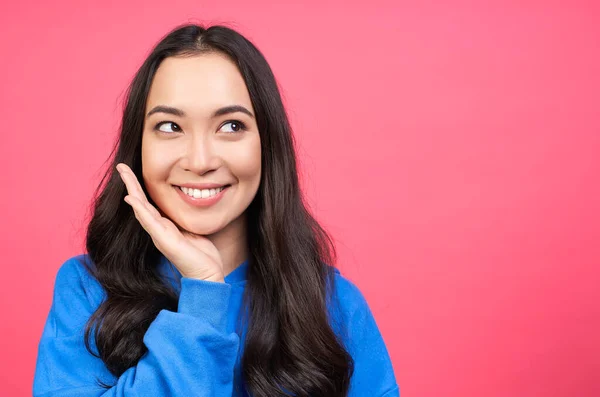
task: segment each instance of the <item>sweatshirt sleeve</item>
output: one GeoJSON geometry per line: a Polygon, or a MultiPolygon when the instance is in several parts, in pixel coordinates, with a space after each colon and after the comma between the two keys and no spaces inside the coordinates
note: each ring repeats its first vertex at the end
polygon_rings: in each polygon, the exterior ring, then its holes
{"type": "Polygon", "coordinates": [[[357,286],[343,276],[337,275],[338,297],[342,307],[342,321],[345,325],[344,338],[345,345],[354,360],[354,372],[351,379],[348,397],[361,397],[365,396],[382,397],[399,397],[400,393],[389,354],[383,338],[378,327],[372,312],[364,296],[357,286]]]}
{"type": "Polygon", "coordinates": [[[39,344],[33,386],[33,397],[152,396],[231,396],[233,392],[233,374],[240,341],[238,334],[226,332],[226,322],[231,288],[229,284],[186,278],[181,278],[181,290],[177,312],[161,310],[142,337],[148,351],[135,366],[130,367],[117,379],[108,370],[100,358],[94,356],[87,351],[84,342],[84,325],[100,303],[103,291],[75,256],[65,262],[57,272],[52,303],[39,344]],[[114,386],[108,390],[99,386],[96,379],[114,386]]]}

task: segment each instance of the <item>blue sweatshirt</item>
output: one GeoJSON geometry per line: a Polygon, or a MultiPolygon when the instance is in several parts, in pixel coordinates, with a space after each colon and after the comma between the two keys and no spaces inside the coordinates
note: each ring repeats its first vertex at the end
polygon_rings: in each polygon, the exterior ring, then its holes
{"type": "MultiPolygon", "coordinates": [[[[248,396],[241,374],[241,359],[243,352],[243,337],[236,332],[236,320],[240,312],[248,265],[247,260],[225,277],[225,284],[183,277],[163,255],[159,267],[161,275],[176,288],[179,298],[177,311],[161,310],[142,337],[148,351],[138,362],[116,379],[99,359],[86,351],[83,334],[86,322],[105,297],[104,290],[85,268],[80,255],[67,260],[57,272],[52,303],[39,344],[33,387],[33,397],[57,397],[126,396],[241,397],[248,396]],[[96,378],[114,387],[107,390],[97,385],[96,378]]],[[[399,397],[399,391],[388,352],[366,300],[358,288],[336,269],[335,292],[340,303],[340,310],[330,310],[330,314],[348,330],[340,335],[334,325],[334,330],[342,339],[346,348],[356,362],[348,397],[399,397]]],[[[92,350],[96,352],[95,340],[91,340],[92,350]]]]}

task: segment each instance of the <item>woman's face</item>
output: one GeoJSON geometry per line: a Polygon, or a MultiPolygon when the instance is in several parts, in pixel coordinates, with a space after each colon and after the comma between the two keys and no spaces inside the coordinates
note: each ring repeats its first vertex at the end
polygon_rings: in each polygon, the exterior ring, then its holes
{"type": "Polygon", "coordinates": [[[261,152],[260,139],[252,105],[244,80],[234,63],[219,53],[190,57],[169,57],[162,62],[154,77],[147,100],[142,141],[142,160],[143,180],[148,193],[163,214],[174,222],[182,229],[199,235],[211,235],[229,227],[243,224],[241,217],[257,193],[261,175],[261,152]]]}

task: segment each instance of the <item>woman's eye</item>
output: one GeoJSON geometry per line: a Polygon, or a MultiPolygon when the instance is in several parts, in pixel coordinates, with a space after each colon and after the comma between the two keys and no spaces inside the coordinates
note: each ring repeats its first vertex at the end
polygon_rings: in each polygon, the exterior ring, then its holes
{"type": "Polygon", "coordinates": [[[168,122],[161,122],[156,125],[155,129],[156,129],[162,132],[167,133],[177,132],[181,131],[180,127],[175,123],[174,122],[170,122],[166,121],[168,122]],[[166,129],[163,127],[167,126],[167,128],[166,129]],[[172,127],[170,129],[170,131],[168,127],[172,127]]]}
{"type": "Polygon", "coordinates": [[[246,127],[244,123],[240,121],[228,121],[220,128],[222,129],[229,125],[230,127],[225,129],[224,132],[230,133],[234,133],[246,130],[246,127]]]}

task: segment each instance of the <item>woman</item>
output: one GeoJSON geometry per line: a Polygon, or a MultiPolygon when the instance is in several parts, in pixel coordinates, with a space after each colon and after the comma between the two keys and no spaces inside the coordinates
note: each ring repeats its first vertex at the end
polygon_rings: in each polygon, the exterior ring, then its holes
{"type": "Polygon", "coordinates": [[[223,26],[204,28],[190,24],[173,30],[157,45],[137,73],[129,89],[119,139],[111,156],[112,164],[99,187],[86,238],[87,254],[68,259],[57,272],[53,302],[39,345],[33,390],[35,396],[356,396],[399,396],[389,355],[363,294],[332,266],[336,253],[330,239],[306,209],[299,187],[292,134],[273,74],[259,50],[240,34],[223,26]]]}

